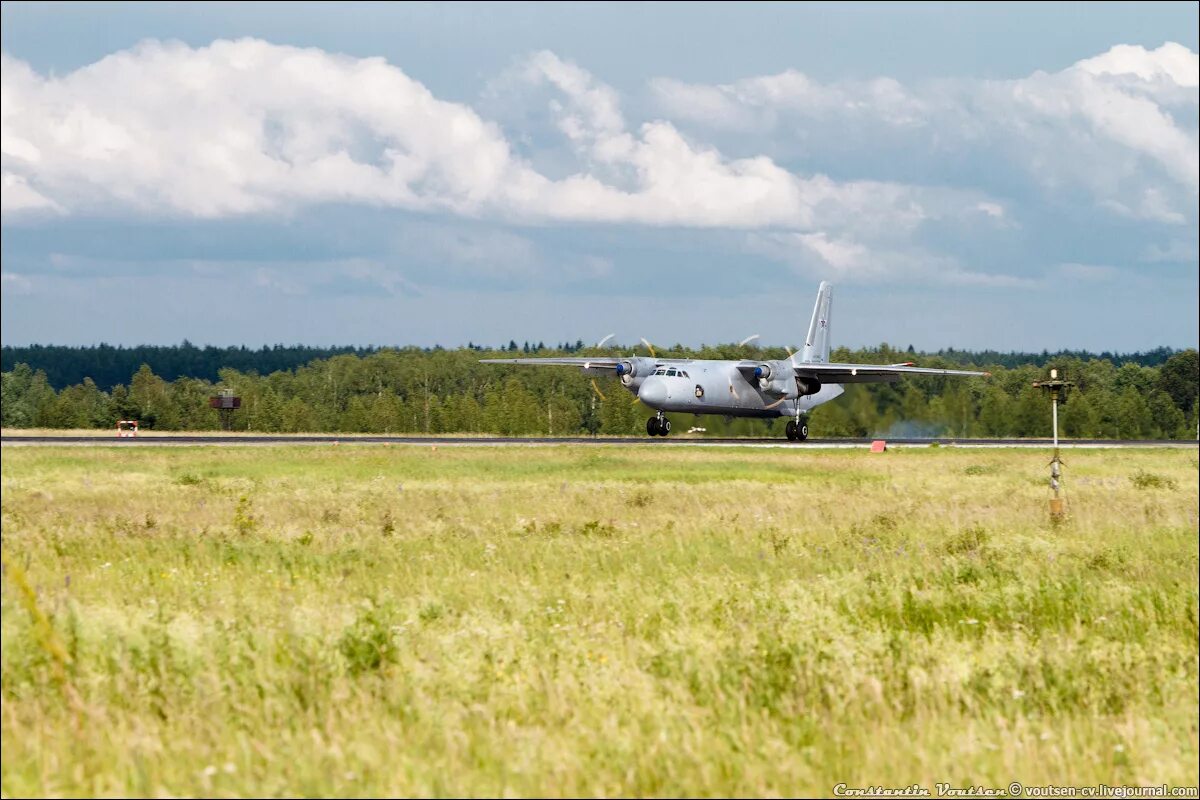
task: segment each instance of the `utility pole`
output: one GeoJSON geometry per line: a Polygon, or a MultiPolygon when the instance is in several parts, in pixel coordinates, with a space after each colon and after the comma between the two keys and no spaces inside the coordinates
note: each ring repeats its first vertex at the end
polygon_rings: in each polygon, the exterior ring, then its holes
{"type": "Polygon", "coordinates": [[[1057,408],[1060,401],[1065,401],[1068,389],[1075,383],[1059,378],[1058,369],[1050,369],[1050,380],[1032,382],[1033,386],[1049,392],[1052,403],[1053,455],[1050,465],[1051,478],[1050,483],[1053,495],[1050,501],[1050,512],[1053,520],[1060,521],[1065,517],[1065,500],[1061,495],[1063,475],[1058,436],[1058,417],[1057,408]]]}

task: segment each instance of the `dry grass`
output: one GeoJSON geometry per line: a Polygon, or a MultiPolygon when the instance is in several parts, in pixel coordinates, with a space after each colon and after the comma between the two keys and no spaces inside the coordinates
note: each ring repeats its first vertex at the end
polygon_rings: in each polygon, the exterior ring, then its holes
{"type": "Polygon", "coordinates": [[[882,455],[843,451],[640,448],[299,448],[4,449],[3,794],[24,795],[648,795],[828,794],[835,783],[902,785],[912,782],[1174,784],[1194,782],[1197,759],[1197,464],[1195,451],[1078,451],[1067,454],[1072,520],[1053,528],[1046,518],[1045,454],[1033,451],[901,450],[882,455]],[[19,567],[35,597],[32,608],[12,565],[19,567]]]}

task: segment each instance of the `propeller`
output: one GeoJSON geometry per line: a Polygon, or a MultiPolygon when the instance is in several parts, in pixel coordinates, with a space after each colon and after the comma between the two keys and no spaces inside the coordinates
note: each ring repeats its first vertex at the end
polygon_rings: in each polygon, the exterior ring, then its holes
{"type": "Polygon", "coordinates": [[[749,336],[739,342],[739,347],[745,346],[752,341],[760,338],[760,335],[756,333],[749,336]]]}
{"type": "MultiPolygon", "coordinates": [[[[616,347],[619,355],[613,369],[615,375],[625,386],[633,388],[636,382],[652,371],[654,362],[650,359],[657,359],[657,354],[652,344],[644,337],[639,340],[650,353],[650,358],[636,355],[636,348],[626,356],[622,354],[623,348],[618,347],[615,343],[609,344],[617,334],[611,333],[598,340],[593,348],[600,351],[607,346],[610,351],[616,347]]],[[[597,396],[604,400],[604,394],[600,391],[597,383],[593,379],[592,387],[597,396]]],[[[591,367],[591,361],[587,359],[584,363],[585,370],[591,367]]],[[[635,394],[635,404],[637,399],[635,394]]]]}

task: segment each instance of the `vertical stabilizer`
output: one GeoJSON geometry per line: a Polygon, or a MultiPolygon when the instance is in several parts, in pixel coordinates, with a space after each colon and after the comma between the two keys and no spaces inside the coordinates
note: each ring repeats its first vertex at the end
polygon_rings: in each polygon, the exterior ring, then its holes
{"type": "Polygon", "coordinates": [[[828,363],[830,355],[829,323],[830,319],[832,288],[831,284],[823,281],[820,285],[815,306],[801,355],[802,362],[819,363],[828,363]]]}

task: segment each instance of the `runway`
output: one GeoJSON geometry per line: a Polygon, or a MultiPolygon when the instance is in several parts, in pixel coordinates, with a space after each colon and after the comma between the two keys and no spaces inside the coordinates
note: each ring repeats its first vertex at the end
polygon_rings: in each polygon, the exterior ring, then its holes
{"type": "MultiPolygon", "coordinates": [[[[688,447],[741,447],[807,449],[856,449],[870,446],[874,440],[869,438],[851,439],[813,438],[803,442],[790,442],[783,438],[705,438],[684,436],[660,438],[615,437],[611,436],[583,437],[392,436],[382,435],[224,435],[218,434],[160,435],[142,435],[137,437],[95,436],[9,435],[0,436],[0,446],[68,446],[136,448],[166,446],[199,446],[370,445],[482,447],[567,445],[579,446],[688,447]]],[[[938,437],[886,439],[888,447],[1022,448],[1045,448],[1053,446],[1050,439],[975,439],[938,437]]],[[[1094,448],[1160,448],[1197,449],[1198,441],[1149,440],[1059,440],[1063,449],[1094,448]]]]}

